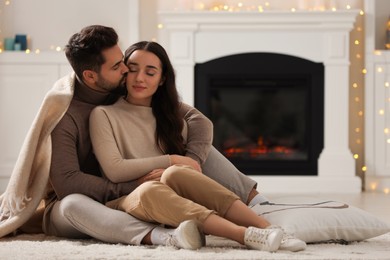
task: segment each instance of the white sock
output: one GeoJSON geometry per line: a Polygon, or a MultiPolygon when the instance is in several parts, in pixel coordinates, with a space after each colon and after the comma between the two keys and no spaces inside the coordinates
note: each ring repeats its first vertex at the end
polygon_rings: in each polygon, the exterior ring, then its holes
{"type": "Polygon", "coordinates": [[[251,207],[257,204],[267,204],[269,202],[268,198],[267,198],[264,196],[260,194],[258,194],[249,202],[248,206],[251,207]]]}
{"type": "Polygon", "coordinates": [[[151,235],[151,241],[153,245],[166,245],[167,240],[169,237],[169,235],[173,233],[175,229],[168,229],[161,227],[158,226],[152,230],[151,235]]]}

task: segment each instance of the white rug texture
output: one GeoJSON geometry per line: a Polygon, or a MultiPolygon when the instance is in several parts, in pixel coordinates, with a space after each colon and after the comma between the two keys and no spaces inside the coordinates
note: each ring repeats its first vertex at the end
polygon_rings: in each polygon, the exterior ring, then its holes
{"type": "Polygon", "coordinates": [[[32,259],[129,259],[167,259],[171,260],[180,259],[211,259],[215,260],[220,259],[291,259],[289,260],[297,259],[301,260],[312,259],[390,259],[390,232],[383,235],[360,242],[353,242],[347,245],[331,243],[309,244],[306,250],[298,252],[280,251],[272,253],[247,249],[233,241],[212,236],[207,236],[207,246],[196,251],[177,249],[172,247],[158,246],[135,246],[119,244],[108,244],[93,240],[70,240],[53,237],[49,237],[42,234],[32,235],[21,235],[13,237],[8,237],[0,239],[0,259],[21,259],[25,260],[32,259]]]}

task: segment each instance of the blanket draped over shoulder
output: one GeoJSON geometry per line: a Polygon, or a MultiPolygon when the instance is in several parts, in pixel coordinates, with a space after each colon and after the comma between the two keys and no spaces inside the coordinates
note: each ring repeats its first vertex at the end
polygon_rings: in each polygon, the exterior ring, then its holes
{"type": "Polygon", "coordinates": [[[51,158],[51,133],[69,107],[74,92],[75,74],[72,73],[56,81],[52,88],[46,95],[38,112],[25,138],[5,192],[0,197],[0,238],[13,232],[30,219],[39,205],[45,194],[48,186],[51,158]]]}

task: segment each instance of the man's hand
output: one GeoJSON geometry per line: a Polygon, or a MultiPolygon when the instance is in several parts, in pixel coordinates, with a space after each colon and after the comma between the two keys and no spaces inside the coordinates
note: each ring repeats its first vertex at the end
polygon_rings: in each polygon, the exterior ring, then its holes
{"type": "Polygon", "coordinates": [[[189,157],[177,155],[170,155],[171,165],[179,164],[183,165],[187,165],[191,167],[200,172],[202,172],[202,171],[201,167],[199,163],[193,159],[189,157]]]}
{"type": "Polygon", "coordinates": [[[163,173],[165,169],[154,169],[154,170],[147,174],[143,176],[138,179],[137,180],[138,185],[140,185],[145,182],[150,181],[160,181],[162,174],[163,173]]]}

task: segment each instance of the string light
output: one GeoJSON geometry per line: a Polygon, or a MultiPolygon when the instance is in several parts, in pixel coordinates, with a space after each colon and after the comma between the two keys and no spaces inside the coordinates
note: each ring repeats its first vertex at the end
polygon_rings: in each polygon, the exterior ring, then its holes
{"type": "MultiPolygon", "coordinates": [[[[231,3],[235,1],[225,1],[228,3],[225,3],[222,1],[202,0],[204,1],[195,1],[191,9],[199,11],[203,10],[203,11],[228,12],[251,11],[258,10],[256,11],[262,12],[267,9],[280,10],[286,9],[286,5],[280,3],[274,2],[275,6],[271,6],[271,1],[264,2],[260,4],[256,4],[256,3],[244,5],[243,2],[231,3]]],[[[343,7],[338,8],[333,4],[329,3],[326,1],[321,1],[315,2],[307,1],[304,3],[297,3],[296,6],[288,7],[288,11],[295,12],[298,10],[315,11],[324,11],[329,10],[335,12],[342,9],[349,10],[353,9],[352,4],[347,4],[343,7]]],[[[359,14],[364,16],[364,11],[360,9],[359,14]]],[[[258,2],[263,2],[259,0],[258,2]]],[[[172,9],[176,9],[175,7],[172,9]]]]}
{"type": "MultiPolygon", "coordinates": [[[[378,114],[381,116],[383,116],[387,113],[385,113],[385,109],[382,108],[378,110],[378,114]]],[[[383,67],[377,67],[375,72],[379,74],[384,72],[384,71],[383,67]]],[[[376,182],[375,185],[372,185],[370,186],[372,191],[378,191],[378,185],[376,182]]],[[[383,193],[388,194],[390,193],[390,189],[389,187],[385,187],[382,189],[383,193]]],[[[378,56],[382,56],[382,51],[380,50],[375,50],[374,53],[374,55],[378,56]]],[[[385,127],[383,131],[385,135],[389,135],[390,131],[388,127],[385,127]]],[[[387,88],[389,88],[390,87],[390,83],[387,81],[384,82],[384,87],[387,88]]],[[[390,138],[386,137],[384,138],[385,142],[385,143],[390,144],[390,138]]],[[[388,98],[389,103],[390,102],[390,98],[388,98]]]]}
{"type": "Polygon", "coordinates": [[[370,187],[372,191],[375,191],[377,188],[378,184],[375,182],[374,182],[370,184],[370,187]]]}

